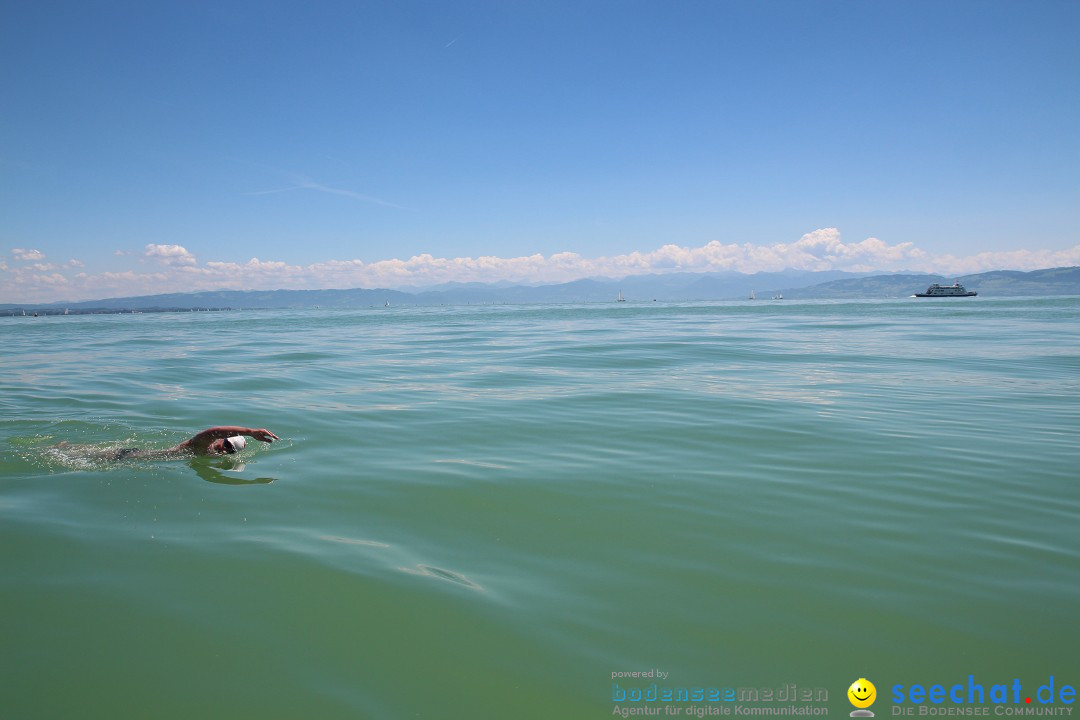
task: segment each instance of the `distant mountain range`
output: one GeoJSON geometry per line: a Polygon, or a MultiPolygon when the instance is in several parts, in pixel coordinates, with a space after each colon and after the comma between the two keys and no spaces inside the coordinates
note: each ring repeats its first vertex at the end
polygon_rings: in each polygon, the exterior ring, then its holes
{"type": "Polygon", "coordinates": [[[916,292],[923,292],[932,283],[950,284],[957,280],[969,290],[976,291],[982,297],[1072,295],[1080,295],[1080,267],[1061,267],[1026,272],[1018,271],[994,271],[963,276],[945,277],[937,275],[917,274],[880,275],[823,282],[809,287],[793,288],[783,291],[785,297],[800,299],[908,297],[916,292]]]}
{"type": "Polygon", "coordinates": [[[864,298],[905,297],[924,290],[932,283],[951,284],[955,279],[984,297],[1011,296],[1080,295],[1080,266],[1029,271],[996,271],[950,278],[928,274],[862,274],[833,271],[824,272],[734,273],[678,273],[659,275],[630,276],[623,279],[584,279],[566,283],[534,286],[473,283],[448,283],[433,289],[390,290],[386,289],[357,289],[245,291],[217,291],[181,293],[44,304],[0,304],[0,312],[76,313],[138,311],[144,312],[199,309],[274,308],[338,308],[395,305],[440,305],[612,302],[620,292],[631,302],[747,299],[752,292],[761,300],[780,294],[789,299],[864,298]]]}

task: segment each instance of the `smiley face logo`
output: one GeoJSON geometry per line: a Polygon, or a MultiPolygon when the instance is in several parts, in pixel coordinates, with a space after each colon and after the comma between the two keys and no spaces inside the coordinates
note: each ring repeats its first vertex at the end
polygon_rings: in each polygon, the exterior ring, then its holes
{"type": "Polygon", "coordinates": [[[864,678],[860,678],[851,685],[848,690],[848,697],[853,706],[857,708],[864,709],[872,705],[876,699],[876,688],[872,683],[864,678]]]}

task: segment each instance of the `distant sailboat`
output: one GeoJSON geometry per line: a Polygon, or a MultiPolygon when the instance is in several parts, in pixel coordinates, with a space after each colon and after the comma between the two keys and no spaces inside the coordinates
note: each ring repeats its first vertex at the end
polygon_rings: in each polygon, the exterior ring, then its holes
{"type": "Polygon", "coordinates": [[[624,302],[626,301],[624,297],[623,292],[620,290],[617,297],[617,302],[624,302]]]}
{"type": "Polygon", "coordinates": [[[388,300],[387,299],[384,303],[384,307],[390,307],[390,304],[388,300]]]}
{"type": "Polygon", "coordinates": [[[782,293],[779,293],[773,296],[774,301],[775,300],[783,300],[783,296],[782,293]]]}
{"type": "Polygon", "coordinates": [[[751,290],[748,300],[755,300],[756,298],[756,294],[754,290],[751,290]]]}

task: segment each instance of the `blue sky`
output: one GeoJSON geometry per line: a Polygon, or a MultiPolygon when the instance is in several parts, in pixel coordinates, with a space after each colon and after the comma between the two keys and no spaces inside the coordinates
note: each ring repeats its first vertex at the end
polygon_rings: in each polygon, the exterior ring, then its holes
{"type": "Polygon", "coordinates": [[[680,270],[913,269],[953,273],[1080,263],[1080,2],[835,2],[791,1],[433,2],[130,2],[7,0],[0,10],[0,301],[65,300],[183,289],[424,285],[452,280],[561,281],[585,276],[680,270]]]}

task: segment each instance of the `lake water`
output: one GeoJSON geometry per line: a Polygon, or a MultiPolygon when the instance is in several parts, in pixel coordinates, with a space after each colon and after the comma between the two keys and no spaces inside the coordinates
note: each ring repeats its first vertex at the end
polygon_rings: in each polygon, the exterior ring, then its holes
{"type": "Polygon", "coordinates": [[[860,677],[877,683],[877,717],[889,716],[892,685],[1021,682],[1028,695],[1047,680],[1080,685],[1077,620],[1080,585],[1080,298],[983,299],[451,307],[0,318],[0,584],[0,718],[606,718],[619,708],[618,690],[648,687],[656,678],[613,678],[613,673],[661,670],[661,686],[825,688],[831,717],[848,715],[847,686],[860,677]],[[219,423],[271,429],[283,439],[223,459],[102,462],[91,452],[125,447],[164,448],[219,423]],[[62,440],[87,448],[52,448],[62,440]]]}

